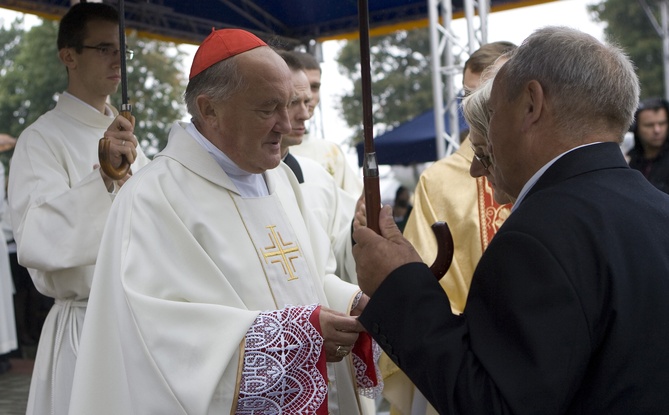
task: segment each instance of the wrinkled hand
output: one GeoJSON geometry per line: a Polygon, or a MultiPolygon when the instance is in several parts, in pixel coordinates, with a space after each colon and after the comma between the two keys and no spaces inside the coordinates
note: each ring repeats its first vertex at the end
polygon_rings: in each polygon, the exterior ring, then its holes
{"type": "Polygon", "coordinates": [[[358,284],[365,294],[371,297],[379,286],[392,271],[405,264],[415,262],[422,262],[421,258],[410,243],[405,239],[395,223],[390,206],[384,206],[380,212],[379,223],[381,235],[377,235],[373,230],[365,227],[358,228],[353,235],[356,244],[353,248],[353,255],[355,259],[358,284]]]}
{"type": "MultiPolygon", "coordinates": [[[[134,125],[134,116],[131,121],[119,114],[105,132],[103,138],[109,142],[109,162],[114,169],[118,169],[121,165],[124,157],[130,165],[135,161],[137,154],[136,148],[138,144],[137,138],[133,135],[134,125]]],[[[107,188],[110,188],[113,179],[106,174],[103,169],[99,170],[107,188]]],[[[119,185],[125,182],[129,175],[125,175],[127,176],[119,181],[119,185]]]]}
{"type": "Polygon", "coordinates": [[[365,331],[362,325],[358,322],[357,318],[349,316],[327,308],[321,307],[319,319],[321,327],[321,334],[324,339],[324,347],[327,362],[340,362],[345,356],[337,355],[337,348],[341,346],[340,350],[345,349],[350,353],[358,337],[358,333],[365,331]]]}

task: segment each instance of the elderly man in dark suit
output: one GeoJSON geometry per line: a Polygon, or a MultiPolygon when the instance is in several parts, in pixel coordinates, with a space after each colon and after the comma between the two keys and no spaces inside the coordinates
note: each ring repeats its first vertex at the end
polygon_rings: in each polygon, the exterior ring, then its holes
{"type": "Polygon", "coordinates": [[[651,186],[640,173],[629,168],[617,146],[631,122],[638,102],[639,86],[632,64],[622,51],[574,29],[547,27],[532,34],[496,75],[489,103],[491,114],[488,149],[493,159],[492,172],[497,188],[518,199],[511,214],[484,253],[475,272],[464,314],[451,315],[448,298],[419,256],[397,230],[386,206],[380,215],[381,237],[364,227],[354,233],[359,285],[372,298],[359,320],[442,414],[667,414],[669,406],[669,196],[651,186]]]}

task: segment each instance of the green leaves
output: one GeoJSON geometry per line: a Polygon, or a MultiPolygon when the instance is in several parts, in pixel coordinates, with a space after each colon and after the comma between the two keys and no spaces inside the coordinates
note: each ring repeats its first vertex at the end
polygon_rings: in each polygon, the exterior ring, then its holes
{"type": "MultiPolygon", "coordinates": [[[[664,97],[664,74],[662,50],[662,40],[638,1],[620,0],[604,0],[597,4],[589,6],[589,10],[596,20],[607,24],[604,32],[607,39],[623,48],[635,64],[641,84],[641,98],[664,97]]],[[[659,2],[655,0],[646,0],[648,5],[653,13],[657,22],[661,25],[659,2]]]]}
{"type": "MultiPolygon", "coordinates": [[[[409,120],[427,110],[433,106],[429,32],[427,28],[398,32],[385,36],[370,38],[371,50],[372,94],[375,135],[409,120]]],[[[355,133],[351,140],[352,144],[362,141],[362,111],[360,69],[360,53],[359,44],[357,40],[348,42],[341,50],[337,60],[340,66],[340,72],[354,82],[354,90],[342,95],[340,111],[348,125],[354,129],[355,133]]]]}

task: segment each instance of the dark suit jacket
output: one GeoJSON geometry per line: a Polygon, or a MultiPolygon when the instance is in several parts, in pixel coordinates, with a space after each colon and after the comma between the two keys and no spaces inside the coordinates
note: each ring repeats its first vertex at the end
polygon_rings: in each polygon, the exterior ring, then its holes
{"type": "Polygon", "coordinates": [[[629,169],[616,143],[603,143],[577,149],[563,156],[543,175],[498,232],[483,255],[474,274],[464,315],[453,316],[445,293],[424,264],[408,264],[395,270],[377,290],[359,320],[441,414],[669,414],[669,196],[655,189],[639,172],[629,169]]]}

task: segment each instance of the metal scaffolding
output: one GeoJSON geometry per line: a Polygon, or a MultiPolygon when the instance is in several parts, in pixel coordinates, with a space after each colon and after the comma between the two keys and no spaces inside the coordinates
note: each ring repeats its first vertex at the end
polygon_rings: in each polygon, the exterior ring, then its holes
{"type": "Polygon", "coordinates": [[[455,62],[464,62],[468,56],[482,45],[487,43],[487,19],[490,8],[490,0],[464,0],[463,5],[467,28],[467,39],[464,43],[457,39],[452,30],[453,11],[452,0],[428,0],[429,23],[432,63],[432,77],[433,85],[436,147],[438,159],[450,154],[459,148],[460,136],[458,117],[458,109],[459,101],[457,95],[461,88],[455,81],[457,76],[462,72],[462,65],[455,62]],[[444,114],[448,115],[450,135],[446,132],[444,114]],[[461,59],[455,60],[458,55],[461,59]]]}

